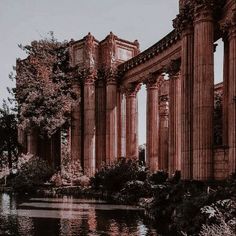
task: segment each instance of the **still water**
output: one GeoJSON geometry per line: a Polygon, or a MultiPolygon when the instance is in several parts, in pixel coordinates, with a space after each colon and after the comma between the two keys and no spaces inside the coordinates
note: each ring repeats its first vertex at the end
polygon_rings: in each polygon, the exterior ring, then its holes
{"type": "Polygon", "coordinates": [[[0,235],[41,236],[54,236],[58,235],[63,236],[77,235],[86,236],[104,236],[108,235],[115,236],[133,236],[158,235],[156,230],[151,223],[145,220],[144,214],[143,210],[132,206],[122,205],[115,205],[101,200],[89,199],[78,199],[70,197],[54,198],[39,198],[17,199],[16,197],[6,194],[0,194],[0,235]]]}

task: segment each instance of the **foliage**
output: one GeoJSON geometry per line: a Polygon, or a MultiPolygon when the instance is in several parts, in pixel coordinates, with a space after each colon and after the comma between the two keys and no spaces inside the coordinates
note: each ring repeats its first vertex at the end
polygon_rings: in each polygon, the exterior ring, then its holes
{"type": "Polygon", "coordinates": [[[135,180],[144,181],[147,179],[147,172],[144,166],[140,165],[138,161],[127,160],[123,158],[122,157],[119,161],[114,164],[110,166],[103,167],[100,171],[96,172],[95,176],[91,179],[91,183],[94,188],[97,189],[101,189],[105,190],[109,192],[118,192],[122,189],[124,188],[125,184],[129,181],[135,180]]]}
{"type": "Polygon", "coordinates": [[[77,98],[72,87],[73,77],[73,70],[69,65],[69,61],[68,42],[59,42],[54,38],[52,33],[51,37],[37,41],[33,41],[30,45],[23,46],[19,45],[21,49],[25,51],[28,57],[24,60],[18,60],[16,70],[17,70],[15,95],[19,105],[19,125],[22,129],[26,130],[33,126],[34,127],[39,127],[41,132],[44,133],[50,137],[55,131],[69,120],[70,109],[72,101],[77,98]]]}
{"type": "Polygon", "coordinates": [[[22,193],[35,191],[37,187],[41,185],[51,177],[53,172],[52,170],[47,163],[43,160],[41,160],[37,157],[28,154],[19,157],[19,161],[23,160],[19,167],[18,173],[16,175],[11,181],[11,183],[13,187],[16,192],[20,192],[22,193]]]}
{"type": "MultiPolygon", "coordinates": [[[[200,231],[203,224],[216,224],[216,221],[209,221],[207,214],[203,214],[202,209],[205,207],[215,203],[220,200],[227,199],[231,199],[235,204],[236,190],[236,179],[232,179],[228,181],[220,183],[205,183],[198,181],[180,181],[177,183],[169,181],[157,186],[155,190],[154,200],[149,209],[150,213],[154,216],[157,222],[163,221],[169,224],[169,233],[172,233],[176,235],[182,235],[181,232],[185,232],[189,235],[194,235],[200,231]]],[[[236,213],[231,213],[227,210],[222,210],[224,209],[218,205],[217,206],[225,217],[225,222],[228,222],[228,213],[231,215],[236,213]]],[[[219,225],[223,221],[218,221],[219,225]]]]}
{"type": "Polygon", "coordinates": [[[207,219],[206,224],[203,225],[199,235],[202,236],[207,236],[205,235],[212,236],[210,235],[219,236],[231,236],[236,235],[236,201],[231,200],[229,199],[225,199],[227,200],[222,200],[218,201],[210,206],[206,206],[201,209],[201,213],[205,215],[207,215],[207,219]]]}
{"type": "Polygon", "coordinates": [[[18,146],[17,137],[17,117],[15,113],[11,111],[11,110],[5,101],[4,100],[2,108],[0,108],[0,156],[1,158],[0,163],[3,166],[7,164],[10,170],[12,167],[12,162],[16,160],[17,156],[17,150],[18,146]]]}
{"type": "Polygon", "coordinates": [[[84,182],[86,182],[85,177],[82,177],[82,171],[81,164],[79,160],[80,159],[74,160],[72,160],[68,145],[67,138],[65,137],[64,136],[61,145],[61,170],[54,174],[52,177],[50,181],[57,186],[68,185],[84,185],[83,181],[84,182]]]}
{"type": "Polygon", "coordinates": [[[162,170],[158,171],[152,174],[149,178],[150,181],[155,184],[162,184],[167,181],[168,177],[168,173],[164,171],[160,171],[162,170]]]}

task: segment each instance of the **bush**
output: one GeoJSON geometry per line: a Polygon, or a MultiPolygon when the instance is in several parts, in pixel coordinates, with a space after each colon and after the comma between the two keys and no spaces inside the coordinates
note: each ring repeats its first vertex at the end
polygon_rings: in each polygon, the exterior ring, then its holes
{"type": "Polygon", "coordinates": [[[37,157],[31,156],[28,161],[23,163],[20,167],[17,174],[16,175],[11,181],[11,183],[15,191],[23,193],[28,192],[34,192],[38,186],[42,185],[45,181],[49,180],[53,173],[53,170],[49,167],[48,163],[43,160],[42,160],[37,157]]]}
{"type": "Polygon", "coordinates": [[[168,173],[164,171],[157,171],[157,172],[152,174],[149,178],[150,181],[154,184],[161,184],[167,181],[168,177],[168,173]]]}
{"type": "Polygon", "coordinates": [[[91,178],[91,183],[93,188],[97,189],[101,189],[110,192],[118,192],[122,189],[124,188],[125,184],[129,181],[135,180],[144,181],[147,179],[147,172],[144,166],[140,165],[138,161],[134,161],[130,160],[126,161],[126,159],[122,158],[117,162],[113,165],[104,167],[100,171],[96,172],[95,176],[91,178]]]}

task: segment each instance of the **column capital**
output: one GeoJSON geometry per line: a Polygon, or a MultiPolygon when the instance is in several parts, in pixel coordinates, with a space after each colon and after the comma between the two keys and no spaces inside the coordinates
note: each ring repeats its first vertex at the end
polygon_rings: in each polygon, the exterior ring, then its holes
{"type": "Polygon", "coordinates": [[[151,89],[154,88],[158,89],[162,84],[164,80],[164,76],[163,76],[159,74],[149,74],[149,76],[144,80],[144,84],[145,84],[147,89],[151,89]]]}
{"type": "Polygon", "coordinates": [[[196,0],[198,1],[193,1],[192,5],[194,6],[194,23],[196,23],[200,21],[212,21],[213,19],[213,10],[216,3],[216,1],[214,0],[196,0]]]}
{"type": "Polygon", "coordinates": [[[173,21],[173,26],[178,32],[183,33],[187,30],[188,32],[191,28],[193,31],[193,21],[194,9],[193,5],[189,4],[184,4],[180,9],[180,11],[176,18],[173,21]]]}
{"type": "Polygon", "coordinates": [[[220,23],[220,28],[224,36],[223,39],[231,38],[232,37],[236,37],[236,7],[231,11],[231,15],[230,13],[229,15],[224,21],[220,23]]]}
{"type": "Polygon", "coordinates": [[[129,84],[124,88],[123,89],[124,92],[126,97],[136,97],[137,94],[141,87],[141,83],[131,83],[129,84]]]}
{"type": "Polygon", "coordinates": [[[94,84],[97,78],[97,70],[90,68],[89,69],[85,69],[78,71],[79,76],[82,80],[84,85],[90,84],[94,84]]]}
{"type": "Polygon", "coordinates": [[[165,73],[170,74],[168,75],[172,78],[179,78],[180,71],[181,61],[182,60],[172,60],[169,64],[165,66],[163,70],[164,70],[165,73]]]}

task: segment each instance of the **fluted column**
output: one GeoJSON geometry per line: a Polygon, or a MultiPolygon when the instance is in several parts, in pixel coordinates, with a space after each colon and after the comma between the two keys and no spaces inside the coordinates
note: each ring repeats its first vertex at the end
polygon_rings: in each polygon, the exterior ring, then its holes
{"type": "Polygon", "coordinates": [[[27,153],[33,154],[34,155],[38,155],[38,133],[37,129],[33,128],[32,129],[28,131],[27,136],[27,153]]]}
{"type": "Polygon", "coordinates": [[[106,164],[110,165],[111,164],[116,160],[117,156],[117,85],[116,78],[114,75],[110,75],[107,79],[106,90],[106,164]]]}
{"type": "Polygon", "coordinates": [[[105,164],[106,160],[106,85],[104,79],[105,78],[99,78],[96,82],[96,115],[95,113],[96,119],[96,169],[100,169],[103,164],[105,164]]]}
{"type": "Polygon", "coordinates": [[[193,174],[193,178],[199,180],[205,180],[213,178],[213,117],[214,95],[214,49],[213,45],[214,41],[214,28],[212,16],[211,7],[204,4],[198,4],[195,8],[194,31],[194,82],[193,105],[193,174]]]}
{"type": "Polygon", "coordinates": [[[168,95],[162,95],[159,99],[159,109],[160,119],[160,123],[159,146],[159,169],[161,170],[168,171],[168,137],[169,139],[168,128],[169,104],[169,99],[168,95]]]}
{"type": "Polygon", "coordinates": [[[138,109],[137,92],[138,92],[140,88],[140,84],[130,84],[126,91],[126,158],[131,159],[138,159],[138,109]]]}
{"type": "Polygon", "coordinates": [[[81,128],[82,130],[81,121],[81,116],[82,118],[81,109],[81,89],[80,84],[77,83],[79,82],[75,82],[74,87],[74,92],[76,93],[77,99],[77,100],[72,103],[71,110],[71,132],[70,143],[71,149],[70,147],[72,161],[78,161],[78,159],[81,163],[81,145],[82,147],[81,141],[82,137],[81,136],[81,128]]]}
{"type": "Polygon", "coordinates": [[[229,71],[228,92],[228,134],[229,154],[229,174],[235,173],[236,171],[236,16],[236,9],[234,9],[234,13],[231,21],[231,25],[229,31],[229,71]]]}
{"type": "Polygon", "coordinates": [[[157,75],[150,75],[150,78],[149,78],[145,81],[147,89],[147,117],[146,142],[147,152],[146,159],[147,165],[152,173],[159,169],[159,95],[158,91],[160,82],[157,75]]]}
{"type": "Polygon", "coordinates": [[[224,37],[223,39],[224,45],[224,55],[223,74],[223,144],[224,146],[228,146],[228,128],[229,130],[228,121],[228,105],[229,97],[228,93],[229,87],[229,46],[228,37],[224,37]]]}
{"type": "Polygon", "coordinates": [[[117,157],[125,157],[126,148],[125,144],[126,146],[126,105],[125,96],[121,88],[120,88],[117,94],[117,128],[118,126],[117,133],[118,138],[117,143],[117,157]]]}
{"type": "Polygon", "coordinates": [[[192,121],[193,117],[193,65],[194,62],[193,57],[194,42],[193,27],[191,26],[191,22],[189,22],[190,25],[185,28],[182,33],[182,45],[181,68],[181,89],[182,93],[181,100],[181,175],[182,179],[192,179],[192,157],[193,145],[192,140],[193,136],[192,131],[193,131],[192,127],[193,123],[192,121]]]}
{"type": "Polygon", "coordinates": [[[180,170],[181,168],[181,122],[180,124],[181,116],[181,86],[180,73],[176,71],[171,69],[169,73],[169,79],[170,77],[169,84],[169,158],[168,160],[169,164],[169,168],[168,168],[170,176],[175,173],[176,170],[180,170]]]}
{"type": "Polygon", "coordinates": [[[91,74],[88,74],[84,81],[84,174],[90,176],[92,176],[95,172],[95,76],[93,73],[89,73],[91,74]]]}

